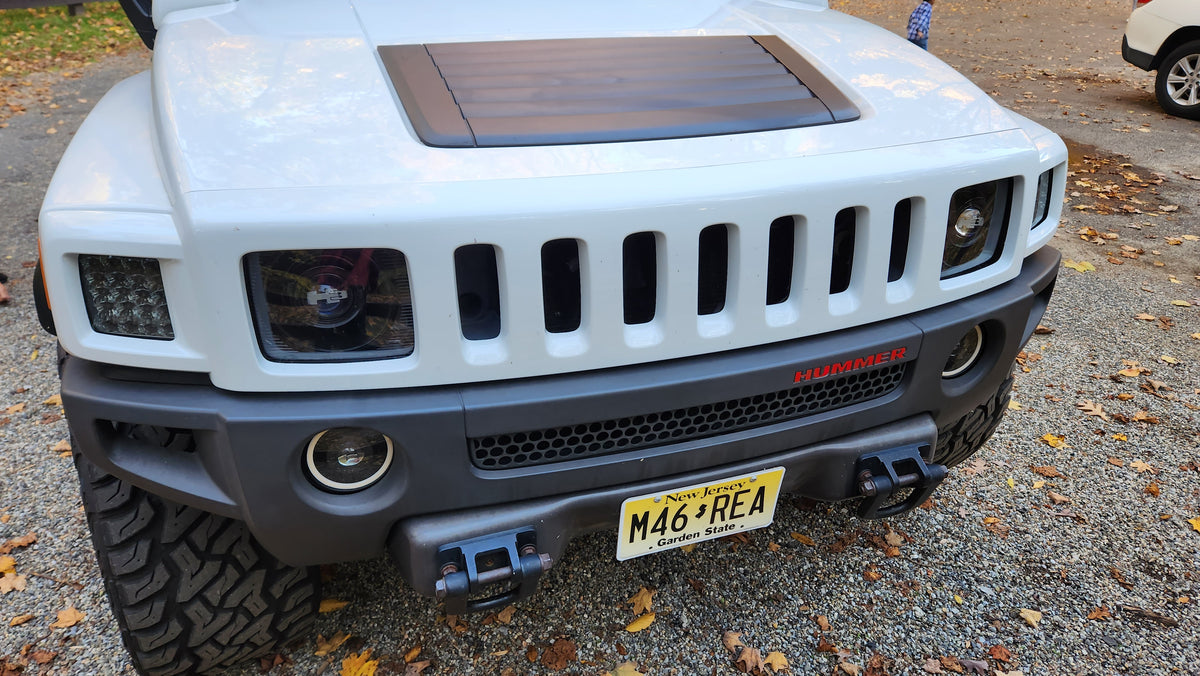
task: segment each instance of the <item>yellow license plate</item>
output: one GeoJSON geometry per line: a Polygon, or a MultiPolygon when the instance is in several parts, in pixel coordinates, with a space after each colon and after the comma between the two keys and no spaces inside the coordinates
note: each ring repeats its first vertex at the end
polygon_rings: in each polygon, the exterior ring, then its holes
{"type": "Polygon", "coordinates": [[[713,482],[631,498],[623,501],[618,536],[617,559],[622,561],[652,553],[767,526],[772,523],[784,472],[783,466],[713,482]]]}

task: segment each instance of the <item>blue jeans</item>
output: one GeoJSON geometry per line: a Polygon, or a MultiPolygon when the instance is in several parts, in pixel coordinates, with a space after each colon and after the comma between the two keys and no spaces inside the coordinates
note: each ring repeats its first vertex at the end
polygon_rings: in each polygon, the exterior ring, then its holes
{"type": "Polygon", "coordinates": [[[910,38],[909,41],[914,44],[928,51],[928,38],[910,38]]]}

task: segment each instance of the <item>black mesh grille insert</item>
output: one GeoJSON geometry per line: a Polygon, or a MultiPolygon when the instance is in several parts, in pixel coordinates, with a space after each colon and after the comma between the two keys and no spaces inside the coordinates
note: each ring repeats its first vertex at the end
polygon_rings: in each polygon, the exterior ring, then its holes
{"type": "Polygon", "coordinates": [[[899,387],[905,371],[905,363],[895,363],[887,366],[800,384],[790,389],[701,405],[600,421],[506,434],[469,438],[472,463],[482,469],[503,469],[530,466],[629,451],[708,437],[805,417],[883,396],[899,387]]]}

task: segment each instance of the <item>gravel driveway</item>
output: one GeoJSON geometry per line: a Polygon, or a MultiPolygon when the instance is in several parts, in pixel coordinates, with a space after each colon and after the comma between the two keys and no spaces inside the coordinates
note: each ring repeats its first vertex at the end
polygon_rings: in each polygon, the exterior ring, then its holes
{"type": "MultiPolygon", "coordinates": [[[[889,523],[857,522],[848,506],[781,500],[775,524],[741,542],[719,541],[618,564],[611,532],[577,539],[542,583],[539,595],[518,605],[511,617],[444,621],[432,602],[411,593],[385,560],[329,568],[325,596],[348,604],[319,618],[317,633],[353,635],[331,658],[313,656],[317,637],[285,650],[271,674],[336,674],[348,652],[370,649],[382,673],[404,673],[406,652],[437,674],[551,673],[563,656],[562,673],[599,674],[630,661],[649,674],[736,674],[721,635],[733,630],[748,647],[783,653],[796,674],[866,673],[915,674],[945,669],[927,661],[1025,674],[1200,674],[1200,527],[1188,523],[1200,516],[1200,141],[1200,124],[1163,116],[1149,91],[1153,76],[1123,65],[1118,52],[1128,1],[937,2],[931,48],[1002,102],[1067,137],[1073,151],[1068,215],[1053,244],[1083,271],[1063,269],[1041,333],[1033,337],[1017,375],[1013,409],[986,449],[948,479],[929,508],[889,523]],[[625,602],[642,587],[654,590],[655,623],[635,634],[624,629],[634,616],[625,602]],[[557,641],[576,656],[545,653],[557,641]]],[[[69,454],[54,448],[68,437],[56,405],[55,342],[37,326],[30,295],[37,209],[54,164],[86,111],[109,85],[147,66],[144,54],[99,63],[79,79],[55,81],[0,133],[0,271],[9,274],[14,301],[0,308],[0,349],[5,373],[0,390],[0,542],[35,532],[37,543],[11,550],[27,589],[0,595],[0,665],[28,662],[27,674],[132,674],[99,580],[69,454]],[[69,628],[51,628],[58,612],[72,606],[87,616],[69,628]]],[[[841,7],[900,33],[910,6],[893,2],[841,2],[841,7]]]]}

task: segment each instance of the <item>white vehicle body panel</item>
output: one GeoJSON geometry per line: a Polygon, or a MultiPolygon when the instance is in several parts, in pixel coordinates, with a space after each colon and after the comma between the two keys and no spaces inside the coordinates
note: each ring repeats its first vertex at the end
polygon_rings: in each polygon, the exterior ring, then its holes
{"type": "Polygon", "coordinates": [[[1175,32],[1183,26],[1200,26],[1200,4],[1194,0],[1155,0],[1134,10],[1131,14],[1126,26],[1125,35],[1129,45],[1134,50],[1152,55],[1157,54],[1162,44],[1175,32]]]}
{"type": "MultiPolygon", "coordinates": [[[[80,130],[51,185],[42,213],[43,265],[60,338],[67,351],[88,360],[153,368],[208,372],[218,388],[259,392],[391,388],[522,378],[688,357],[759,345],[857,326],[960,300],[1016,277],[1024,257],[1050,240],[1062,205],[1031,233],[1037,176],[1066,162],[1066,149],[1053,133],[1001,108],[945,64],[885,31],[809,2],[669,2],[590,5],[460,2],[447,6],[373,0],[346,2],[246,0],[155,15],[160,30],[152,71],[115,87],[80,130]],[[856,122],[797,129],[686,139],[544,147],[447,149],[422,145],[410,127],[375,54],[376,45],[447,41],[711,34],[779,34],[830,78],[862,111],[856,122]],[[247,301],[241,256],[263,250],[355,247],[396,248],[408,258],[417,346],[411,357],[368,362],[278,363],[262,357],[247,301]],[[75,260],[81,252],[159,258],[176,338],[170,342],[104,335],[89,330],[75,260]],[[959,187],[1014,177],[1010,229],[998,262],[958,278],[939,280],[947,204],[959,187]],[[491,341],[461,338],[452,252],[473,242],[495,245],[498,254],[503,331],[491,341]],[[552,335],[543,326],[539,253],[542,242],[571,237],[580,243],[583,320],[577,331],[552,335]],[[655,320],[639,326],[623,324],[620,264],[623,238],[643,230],[657,233],[662,275],[655,320]],[[696,316],[697,233],[712,223],[730,226],[728,301],[717,315],[696,316]],[[771,221],[791,215],[798,224],[791,298],[765,306],[767,237],[771,221]],[[833,216],[846,207],[858,212],[854,275],[846,292],[829,294],[833,216]],[[898,201],[915,198],[905,276],[887,282],[892,213],[898,201]]],[[[1061,194],[1065,171],[1059,171],[1051,194],[1061,194]]]]}

